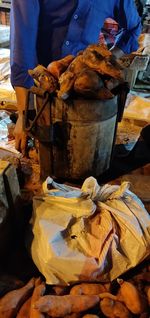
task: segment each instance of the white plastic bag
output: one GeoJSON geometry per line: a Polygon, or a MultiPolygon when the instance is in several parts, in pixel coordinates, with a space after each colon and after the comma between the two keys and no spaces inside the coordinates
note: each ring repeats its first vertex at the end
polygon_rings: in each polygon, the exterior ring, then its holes
{"type": "Polygon", "coordinates": [[[52,179],[48,180],[58,189],[49,191],[47,189],[47,180],[44,186],[46,194],[42,198],[34,197],[34,209],[32,221],[34,238],[31,247],[32,257],[36,265],[40,271],[45,277],[48,284],[68,284],[71,282],[82,280],[90,281],[95,280],[112,280],[136,265],[146,258],[150,252],[150,216],[139,199],[132,193],[128,189],[129,184],[125,182],[120,186],[112,186],[107,184],[100,187],[95,179],[91,177],[85,180],[81,189],[66,186],[53,183],[52,179]]]}

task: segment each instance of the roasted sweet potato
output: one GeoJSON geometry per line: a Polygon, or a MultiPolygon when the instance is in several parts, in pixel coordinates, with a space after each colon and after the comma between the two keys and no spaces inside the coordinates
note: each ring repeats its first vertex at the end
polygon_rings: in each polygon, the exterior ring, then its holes
{"type": "Polygon", "coordinates": [[[149,306],[150,306],[150,285],[145,287],[145,291],[147,298],[149,306]]]}
{"type": "Polygon", "coordinates": [[[47,67],[47,69],[54,77],[58,79],[63,72],[65,72],[65,71],[69,65],[74,59],[74,56],[72,55],[67,55],[67,56],[59,60],[54,61],[50,63],[47,67]]]}
{"type": "Polygon", "coordinates": [[[72,295],[97,295],[106,291],[105,287],[101,284],[84,283],[76,285],[71,288],[70,293],[72,295]]]}
{"type": "Polygon", "coordinates": [[[18,313],[16,317],[17,318],[29,318],[30,316],[31,299],[31,298],[32,297],[28,298],[26,302],[23,304],[18,313]]]}
{"type": "Polygon", "coordinates": [[[95,295],[89,295],[91,296],[83,295],[75,295],[57,296],[53,296],[48,295],[41,297],[35,304],[35,308],[39,310],[40,312],[44,313],[48,313],[49,316],[54,317],[63,317],[72,313],[76,313],[80,312],[85,311],[93,307],[99,303],[99,296],[95,295]]]}
{"type": "Polygon", "coordinates": [[[145,311],[146,307],[147,309],[147,304],[145,298],[140,294],[138,290],[132,283],[125,281],[121,280],[123,279],[118,279],[118,283],[120,284],[120,288],[119,292],[117,296],[118,300],[123,301],[128,309],[134,314],[140,314],[145,311]]]}
{"type": "Polygon", "coordinates": [[[65,72],[60,76],[59,81],[60,88],[57,93],[58,98],[60,98],[64,100],[65,100],[70,96],[72,89],[73,91],[74,80],[75,82],[75,77],[74,73],[70,72],[71,71],[67,71],[65,72]]]}
{"type": "Polygon", "coordinates": [[[33,78],[35,84],[39,90],[48,91],[46,92],[52,93],[56,91],[57,86],[58,82],[57,81],[52,74],[50,74],[44,66],[40,65],[39,65],[33,69],[28,70],[29,75],[33,78]]]}
{"type": "Polygon", "coordinates": [[[111,51],[109,50],[108,49],[106,45],[104,44],[90,44],[86,49],[85,51],[93,51],[91,52],[95,51],[96,52],[104,58],[106,59],[111,57],[112,55],[111,51]]]}
{"type": "Polygon", "coordinates": [[[99,99],[104,100],[108,99],[113,98],[114,95],[105,87],[103,82],[99,75],[94,70],[86,69],[81,72],[75,80],[74,85],[74,91],[78,94],[83,96],[86,98],[99,99]]]}
{"type": "Polygon", "coordinates": [[[90,68],[102,74],[110,76],[119,80],[123,80],[124,76],[121,67],[112,59],[113,60],[107,59],[105,58],[96,51],[94,50],[88,50],[88,49],[84,51],[83,56],[83,62],[90,68]]]}
{"type": "Polygon", "coordinates": [[[15,317],[22,305],[30,296],[33,290],[35,282],[35,279],[33,278],[23,287],[19,289],[15,290],[14,290],[8,293],[0,299],[0,318],[11,318],[15,317]]]}
{"type": "Polygon", "coordinates": [[[42,296],[44,295],[46,288],[45,284],[44,282],[40,283],[40,280],[35,287],[31,298],[31,303],[30,314],[30,318],[42,318],[44,317],[42,313],[38,310],[35,308],[34,307],[35,302],[42,296]]]}
{"type": "Polygon", "coordinates": [[[73,73],[74,73],[74,75],[78,76],[83,70],[88,69],[87,65],[83,62],[83,55],[78,55],[70,64],[67,70],[73,73]]]}
{"type": "Polygon", "coordinates": [[[108,298],[104,298],[104,299],[100,301],[100,308],[103,313],[106,317],[113,318],[119,318],[117,317],[124,318],[130,318],[131,316],[130,312],[129,311],[124,304],[118,301],[113,300],[108,298]]]}
{"type": "Polygon", "coordinates": [[[99,296],[100,299],[108,298],[113,300],[117,300],[117,296],[112,294],[108,292],[102,292],[104,293],[100,293],[99,296]]]}
{"type": "Polygon", "coordinates": [[[41,277],[39,277],[35,279],[35,287],[39,286],[42,282],[42,281],[41,277]]]}
{"type": "Polygon", "coordinates": [[[102,80],[98,74],[94,71],[89,69],[84,69],[86,70],[81,70],[81,71],[75,81],[74,85],[74,89],[77,93],[84,94],[87,90],[93,92],[97,91],[98,90],[102,87],[104,86],[104,84],[102,80]]]}

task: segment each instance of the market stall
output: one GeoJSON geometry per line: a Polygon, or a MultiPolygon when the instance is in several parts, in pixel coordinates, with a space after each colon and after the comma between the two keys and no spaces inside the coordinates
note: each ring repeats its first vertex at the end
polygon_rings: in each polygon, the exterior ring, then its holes
{"type": "Polygon", "coordinates": [[[91,44],[76,56],[68,55],[56,61],[51,61],[47,67],[40,65],[33,69],[27,70],[34,85],[30,89],[30,95],[34,96],[34,110],[31,111],[29,102],[23,114],[24,120],[24,131],[28,134],[27,151],[25,156],[15,149],[14,131],[17,118],[16,95],[10,83],[10,69],[9,50],[3,48],[0,52],[0,222],[0,318],[46,318],[50,317],[85,318],[149,318],[150,314],[150,145],[142,130],[150,125],[150,116],[149,67],[150,63],[149,46],[149,34],[142,33],[139,40],[140,46],[138,51],[114,60],[112,54],[105,45],[91,44]]]}

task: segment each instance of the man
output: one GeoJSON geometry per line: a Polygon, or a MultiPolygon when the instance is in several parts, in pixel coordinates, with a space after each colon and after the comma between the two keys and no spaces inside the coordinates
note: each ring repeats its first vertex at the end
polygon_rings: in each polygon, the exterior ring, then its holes
{"type": "Polygon", "coordinates": [[[104,23],[105,19],[109,17],[114,19],[119,24],[119,31],[116,37],[115,43],[112,49],[113,54],[117,57],[121,57],[124,53],[129,53],[138,49],[137,39],[141,31],[140,20],[133,0],[55,0],[12,0],[11,17],[11,81],[16,93],[19,114],[15,130],[16,148],[25,154],[26,141],[27,137],[23,129],[23,114],[28,98],[28,90],[32,84],[32,80],[27,73],[28,69],[33,69],[38,63],[47,66],[52,60],[56,60],[69,54],[75,54],[89,45],[89,44],[98,42],[100,30],[104,23]]]}

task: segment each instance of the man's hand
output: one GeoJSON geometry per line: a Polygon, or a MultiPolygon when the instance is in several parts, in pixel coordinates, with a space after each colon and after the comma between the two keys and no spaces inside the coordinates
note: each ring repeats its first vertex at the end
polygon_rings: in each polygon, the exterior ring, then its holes
{"type": "Polygon", "coordinates": [[[25,131],[23,129],[23,113],[19,113],[18,117],[14,131],[15,141],[15,148],[23,154],[23,157],[26,153],[27,137],[27,135],[25,131]]]}
{"type": "Polygon", "coordinates": [[[28,101],[28,96],[29,94],[28,89],[27,89],[23,87],[15,87],[16,97],[17,101],[18,113],[18,120],[17,120],[14,132],[15,140],[15,146],[18,151],[22,152],[22,153],[24,156],[26,152],[27,138],[27,134],[24,130],[24,122],[23,113],[27,105],[28,101]]]}

